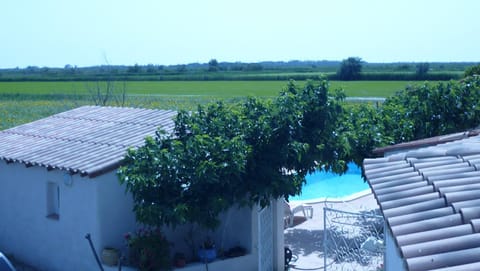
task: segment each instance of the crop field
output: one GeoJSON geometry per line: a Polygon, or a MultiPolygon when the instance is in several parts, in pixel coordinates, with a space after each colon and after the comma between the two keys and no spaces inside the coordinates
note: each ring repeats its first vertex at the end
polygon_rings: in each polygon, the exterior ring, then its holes
{"type": "MultiPolygon", "coordinates": [[[[115,96],[108,104],[136,107],[169,109],[178,110],[194,110],[198,104],[205,104],[217,100],[222,100],[227,102],[240,100],[247,96],[254,96],[264,98],[275,97],[287,85],[287,81],[152,81],[129,81],[127,82],[114,82],[115,96]],[[119,100],[119,94],[125,88],[127,95],[124,100],[119,100]]],[[[83,105],[94,104],[92,97],[98,87],[105,88],[105,83],[87,82],[0,82],[0,130],[5,129],[83,105]]],[[[387,97],[399,90],[403,89],[409,84],[419,84],[423,82],[389,81],[331,81],[330,89],[344,88],[348,97],[387,97]]],[[[306,81],[298,81],[297,84],[302,85],[306,81]]]]}
{"type": "MultiPolygon", "coordinates": [[[[125,89],[128,95],[188,96],[202,96],[222,98],[231,97],[244,97],[248,96],[267,97],[275,96],[287,85],[287,81],[134,81],[122,82],[118,81],[113,83],[117,91],[125,89]]],[[[0,94],[39,95],[87,95],[94,91],[99,87],[105,87],[105,83],[89,82],[77,82],[0,82],[0,94]]],[[[387,97],[404,88],[410,84],[419,84],[423,82],[393,81],[330,81],[331,89],[344,88],[348,97],[387,97]]],[[[297,84],[302,85],[306,81],[298,81],[297,84]]]]}

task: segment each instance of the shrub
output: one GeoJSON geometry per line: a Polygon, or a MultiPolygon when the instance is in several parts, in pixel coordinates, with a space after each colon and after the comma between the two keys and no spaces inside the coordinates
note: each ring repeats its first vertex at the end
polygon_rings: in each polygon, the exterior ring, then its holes
{"type": "Polygon", "coordinates": [[[465,75],[465,77],[477,75],[480,75],[480,64],[479,65],[468,67],[465,71],[464,77],[465,75]]]}
{"type": "Polygon", "coordinates": [[[129,250],[129,260],[132,265],[139,268],[140,271],[169,270],[171,269],[170,244],[158,228],[151,228],[147,229],[138,229],[135,235],[128,233],[125,236],[129,250]]]}

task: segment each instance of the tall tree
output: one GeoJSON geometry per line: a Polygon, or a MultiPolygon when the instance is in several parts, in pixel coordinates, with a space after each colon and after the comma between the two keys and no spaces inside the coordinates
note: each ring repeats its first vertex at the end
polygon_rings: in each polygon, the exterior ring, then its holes
{"type": "Polygon", "coordinates": [[[212,229],[219,225],[218,214],[235,205],[268,205],[272,198],[286,197],[300,193],[305,175],[318,167],[340,173],[346,170],[347,158],[350,152],[348,141],[338,130],[343,119],[343,92],[328,93],[328,82],[322,81],[319,85],[309,81],[302,90],[292,82],[273,102],[251,98],[242,103],[231,105],[216,103],[206,106],[199,106],[195,112],[179,112],[175,121],[175,134],[171,136],[158,132],[156,138],[147,138],[145,146],[134,150],[129,150],[123,165],[119,170],[119,176],[121,181],[133,195],[137,220],[148,225],[175,225],[192,222],[212,229]]]}
{"type": "Polygon", "coordinates": [[[426,63],[418,63],[416,66],[416,78],[419,79],[424,79],[427,74],[429,70],[429,63],[425,62],[426,63]]]}
{"type": "Polygon", "coordinates": [[[356,80],[360,79],[362,66],[362,62],[361,58],[357,57],[350,57],[348,58],[343,60],[339,69],[337,72],[337,75],[340,80],[356,80]]]}
{"type": "Polygon", "coordinates": [[[218,71],[219,67],[218,61],[215,59],[211,59],[208,63],[208,71],[214,72],[218,71]]]}

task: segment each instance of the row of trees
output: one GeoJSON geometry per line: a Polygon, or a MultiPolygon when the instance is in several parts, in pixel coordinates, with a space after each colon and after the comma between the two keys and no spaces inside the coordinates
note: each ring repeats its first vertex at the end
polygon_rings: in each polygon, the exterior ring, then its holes
{"type": "Polygon", "coordinates": [[[207,228],[215,228],[218,224],[218,214],[236,204],[245,205],[260,204],[265,207],[271,198],[287,197],[299,193],[306,174],[318,168],[335,172],[343,173],[349,160],[360,164],[364,158],[370,156],[374,147],[463,130],[475,127],[480,123],[480,78],[474,75],[459,82],[420,85],[409,87],[386,100],[384,104],[378,107],[372,104],[352,104],[344,103],[345,96],[342,90],[329,91],[328,81],[308,82],[302,89],[292,82],[272,102],[253,98],[237,104],[214,103],[208,106],[199,106],[195,112],[179,112],[175,125],[175,135],[167,135],[159,131],[155,138],[148,138],[144,147],[129,151],[119,172],[120,179],[134,196],[136,214],[139,222],[155,226],[197,223],[207,228]]]}
{"type": "Polygon", "coordinates": [[[152,64],[144,65],[135,64],[130,66],[120,65],[106,65],[87,67],[79,67],[68,64],[62,68],[30,66],[22,69],[18,68],[10,69],[0,69],[0,81],[90,81],[103,80],[108,77],[119,81],[130,80],[272,80],[287,80],[293,78],[297,80],[305,80],[315,74],[323,73],[332,80],[442,80],[459,79],[463,71],[469,74],[468,69],[476,63],[367,63],[356,57],[351,57],[341,61],[278,61],[267,61],[254,63],[232,62],[221,62],[213,58],[207,63],[195,63],[172,65],[156,65],[152,64]]]}
{"type": "MultiPolygon", "coordinates": [[[[353,80],[358,80],[362,79],[362,65],[365,63],[358,57],[350,57],[343,60],[341,63],[340,67],[337,72],[337,79],[346,81],[353,80]]],[[[421,80],[426,79],[427,74],[430,68],[430,63],[417,63],[415,67],[416,67],[415,72],[415,80],[421,80]]]]}

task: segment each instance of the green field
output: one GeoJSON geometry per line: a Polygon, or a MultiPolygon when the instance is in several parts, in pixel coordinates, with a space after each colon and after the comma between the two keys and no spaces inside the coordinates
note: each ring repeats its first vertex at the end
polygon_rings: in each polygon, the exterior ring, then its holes
{"type": "MultiPolygon", "coordinates": [[[[223,100],[227,102],[239,100],[247,96],[253,96],[267,98],[276,96],[287,85],[287,81],[127,81],[125,85],[127,96],[123,104],[118,101],[119,94],[123,89],[123,82],[113,82],[116,89],[115,97],[107,103],[108,105],[179,110],[194,110],[198,104],[206,104],[216,100],[223,100]]],[[[92,93],[97,87],[97,82],[0,82],[0,130],[5,129],[83,105],[93,105],[92,93]]],[[[330,89],[344,88],[348,97],[387,97],[399,90],[403,89],[412,82],[400,81],[331,81],[330,89]]],[[[300,80],[297,84],[301,85],[306,82],[300,80]]],[[[415,85],[423,82],[413,82],[415,85]]]]}
{"type": "MultiPolygon", "coordinates": [[[[231,97],[243,97],[247,96],[270,97],[277,95],[281,89],[287,85],[287,81],[130,81],[125,83],[126,91],[127,95],[147,95],[170,96],[198,96],[222,98],[231,97]]],[[[43,95],[59,94],[62,95],[87,95],[98,87],[96,82],[80,82],[0,82],[0,94],[43,95]]],[[[330,81],[331,89],[344,88],[348,97],[387,97],[399,90],[403,89],[409,84],[416,84],[422,82],[392,81],[330,81]]],[[[123,82],[114,82],[116,89],[123,89],[123,82]]],[[[304,81],[299,81],[298,84],[304,84],[304,81]]]]}

